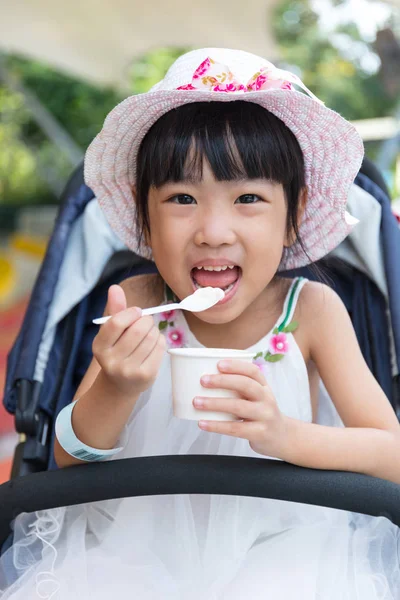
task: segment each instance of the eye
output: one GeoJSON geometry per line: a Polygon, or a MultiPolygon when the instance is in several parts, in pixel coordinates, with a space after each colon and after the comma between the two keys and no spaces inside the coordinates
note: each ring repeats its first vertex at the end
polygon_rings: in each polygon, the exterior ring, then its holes
{"type": "Polygon", "coordinates": [[[195,203],[195,199],[191,196],[186,194],[178,194],[169,199],[168,202],[177,204],[182,205],[189,205],[195,203]]]}
{"type": "Polygon", "coordinates": [[[259,201],[263,201],[258,195],[252,194],[243,194],[237,199],[235,203],[248,204],[253,204],[259,201]]]}

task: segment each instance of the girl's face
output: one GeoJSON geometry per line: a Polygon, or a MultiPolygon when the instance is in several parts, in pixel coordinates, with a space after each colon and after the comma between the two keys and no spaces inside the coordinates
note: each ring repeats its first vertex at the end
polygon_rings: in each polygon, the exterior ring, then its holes
{"type": "Polygon", "coordinates": [[[209,165],[205,161],[202,180],[195,182],[168,183],[159,188],[151,188],[148,197],[150,232],[147,240],[152,249],[154,260],[162,277],[180,300],[186,297],[200,285],[226,288],[226,295],[221,303],[197,315],[199,319],[207,323],[222,324],[235,320],[262,296],[278,269],[284,247],[288,243],[286,233],[286,204],[282,185],[262,179],[221,182],[215,180],[209,165]],[[209,267],[228,267],[227,269],[210,271],[209,267]]]}

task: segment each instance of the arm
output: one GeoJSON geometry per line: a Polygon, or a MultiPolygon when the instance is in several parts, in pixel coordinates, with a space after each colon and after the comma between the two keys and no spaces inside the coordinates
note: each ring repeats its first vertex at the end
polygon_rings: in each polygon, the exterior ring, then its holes
{"type": "MultiPolygon", "coordinates": [[[[97,360],[94,356],[72,400],[81,399],[75,406],[72,415],[72,425],[76,436],[87,445],[103,449],[108,449],[114,447],[132,410],[132,404],[126,399],[116,397],[115,389],[111,389],[97,360]],[[113,398],[111,403],[109,397],[113,398]]],[[[61,468],[75,464],[84,464],[86,463],[70,455],[63,449],[55,436],[54,447],[54,456],[56,464],[61,468]]],[[[112,314],[107,303],[104,312],[104,316],[112,314]]],[[[120,306],[113,307],[122,310],[126,307],[123,301],[120,306]]],[[[120,284],[125,293],[125,281],[120,284]]]]}
{"type": "MultiPolygon", "coordinates": [[[[84,443],[90,446],[101,449],[107,449],[115,447],[119,437],[136,403],[141,391],[130,385],[116,385],[116,378],[107,374],[94,357],[83,379],[76,392],[74,399],[81,398],[75,406],[72,415],[72,426],[76,436],[84,443]]],[[[118,295],[113,297],[112,311],[108,302],[104,312],[105,315],[120,313],[127,306],[151,306],[152,298],[145,293],[147,287],[144,279],[148,276],[140,276],[126,280],[120,284],[125,294],[126,300],[120,290],[118,295]]],[[[71,456],[63,449],[55,437],[54,451],[55,461],[60,468],[74,464],[85,464],[85,462],[71,456]]],[[[135,377],[139,379],[135,373],[135,366],[120,359],[112,361],[109,356],[110,370],[116,371],[117,363],[126,362],[126,373],[122,373],[128,380],[135,377]],[[112,362],[116,365],[111,370],[112,362]]],[[[115,349],[115,345],[102,351],[102,355],[108,354],[115,349]]],[[[122,338],[128,335],[132,336],[127,329],[115,344],[119,344],[122,338]]],[[[127,339],[125,345],[129,355],[132,347],[127,339]]],[[[145,355],[156,345],[153,341],[145,355]]],[[[149,316],[143,319],[148,320],[153,321],[149,316]]],[[[113,328],[108,328],[111,335],[113,328]]],[[[144,340],[141,345],[148,344],[144,340]]],[[[134,344],[134,337],[130,342],[134,344]]]]}
{"type": "Polygon", "coordinates": [[[368,368],[361,353],[349,316],[340,298],[329,287],[316,283],[308,283],[302,293],[302,318],[309,323],[309,338],[310,356],[315,363],[333,402],[346,428],[334,428],[287,418],[286,423],[289,443],[283,460],[301,466],[320,469],[354,471],[400,483],[400,426],[390,403],[368,368]]]}
{"type": "MultiPolygon", "coordinates": [[[[118,439],[137,401],[137,397],[118,395],[114,386],[112,387],[94,358],[76,394],[74,399],[80,398],[80,402],[75,405],[72,415],[72,426],[76,436],[84,443],[90,446],[101,449],[107,449],[115,447],[118,439]],[[91,386],[90,382],[97,370],[97,374],[91,386]],[[88,387],[86,393],[80,390],[88,387]]],[[[61,468],[75,464],[86,464],[86,463],[68,454],[60,445],[55,436],[54,453],[56,464],[61,468]]]]}

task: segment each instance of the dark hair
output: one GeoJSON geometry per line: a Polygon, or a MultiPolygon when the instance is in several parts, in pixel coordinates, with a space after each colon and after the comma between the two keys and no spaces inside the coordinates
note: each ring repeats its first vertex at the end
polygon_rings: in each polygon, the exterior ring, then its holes
{"type": "Polygon", "coordinates": [[[217,181],[229,181],[242,178],[254,179],[262,178],[282,184],[287,204],[287,233],[293,232],[306,253],[299,235],[297,222],[300,192],[305,185],[304,160],[301,148],[294,134],[279,118],[259,105],[249,101],[219,102],[212,101],[186,104],[168,112],[158,119],[148,131],[139,148],[137,162],[137,193],[138,239],[142,241],[144,231],[149,229],[149,221],[147,197],[150,187],[159,187],[168,182],[196,181],[202,178],[203,159],[206,158],[217,181]]]}

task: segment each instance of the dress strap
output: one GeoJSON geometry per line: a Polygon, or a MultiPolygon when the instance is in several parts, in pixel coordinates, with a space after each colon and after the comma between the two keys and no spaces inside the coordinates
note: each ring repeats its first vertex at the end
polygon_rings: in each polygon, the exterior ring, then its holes
{"type": "Polygon", "coordinates": [[[168,285],[164,282],[164,299],[165,303],[169,303],[174,302],[177,300],[174,293],[173,292],[168,285]]]}
{"type": "Polygon", "coordinates": [[[278,328],[281,332],[291,321],[293,317],[301,290],[305,284],[309,280],[303,277],[298,277],[293,280],[291,285],[286,296],[282,314],[278,322],[278,328]]]}

